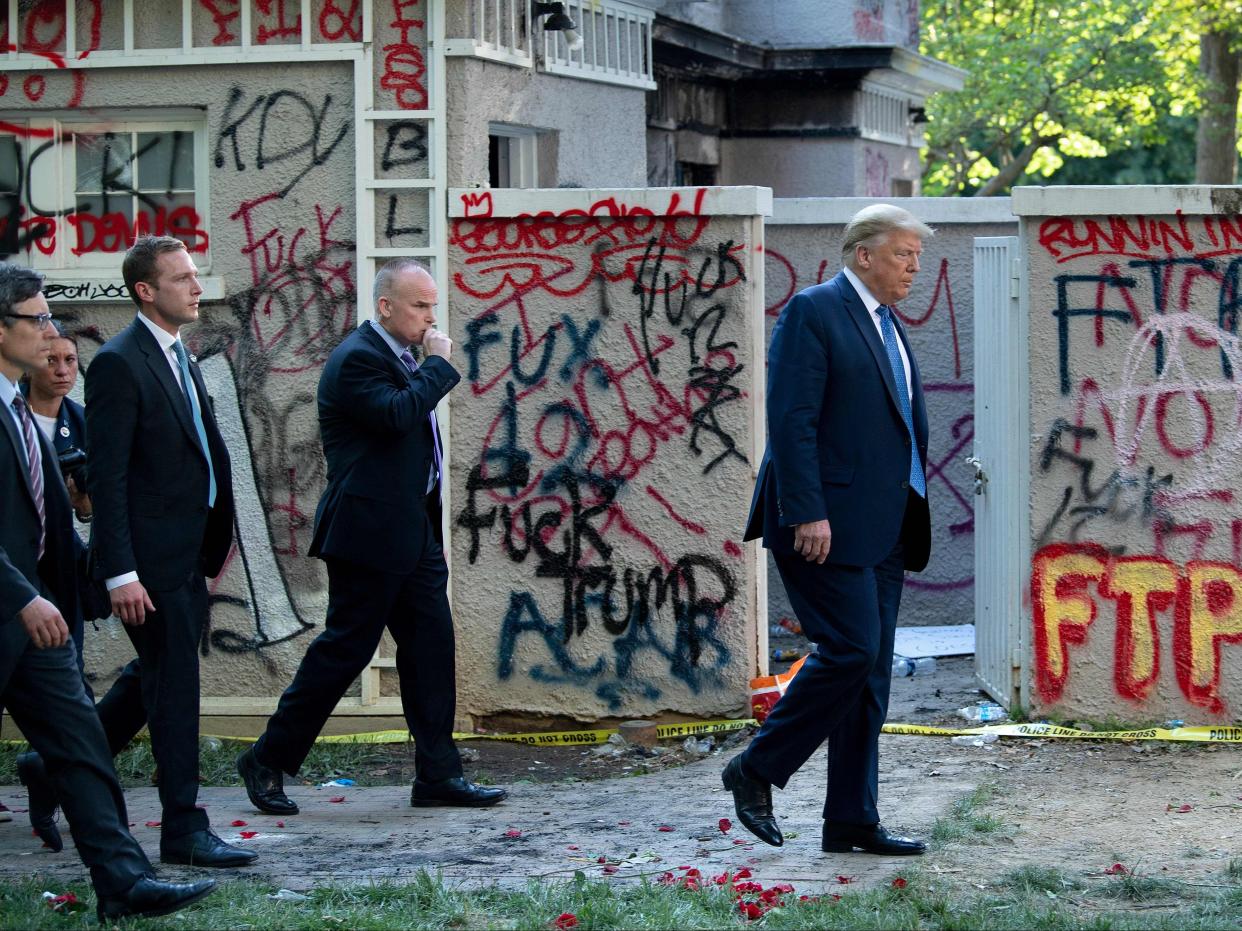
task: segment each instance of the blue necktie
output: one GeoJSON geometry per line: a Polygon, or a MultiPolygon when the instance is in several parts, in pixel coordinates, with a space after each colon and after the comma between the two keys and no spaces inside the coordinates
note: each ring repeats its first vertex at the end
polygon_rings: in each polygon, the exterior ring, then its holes
{"type": "Polygon", "coordinates": [[[880,319],[882,336],[895,382],[900,411],[911,438],[911,458],[909,478],[909,485],[922,497],[926,497],[926,484],[923,467],[919,456],[917,442],[913,425],[912,413],[905,372],[897,342],[896,334],[891,317],[891,309],[886,305],[881,305],[876,309],[880,319]]]}
{"type": "Polygon", "coordinates": [[[201,447],[208,465],[209,479],[208,508],[214,506],[217,492],[216,481],[199,400],[194,382],[191,377],[188,359],[184,346],[178,338],[172,345],[177,358],[181,375],[181,384],[190,406],[193,421],[201,447]]]}

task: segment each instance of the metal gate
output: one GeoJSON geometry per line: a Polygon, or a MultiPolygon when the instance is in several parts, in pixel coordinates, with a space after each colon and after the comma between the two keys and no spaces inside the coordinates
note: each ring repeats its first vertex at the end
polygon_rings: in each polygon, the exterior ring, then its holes
{"type": "Polygon", "coordinates": [[[1026,313],[1020,302],[1021,262],[1018,237],[987,237],[973,240],[975,377],[974,406],[974,458],[977,500],[974,515],[975,572],[976,675],[983,688],[1005,707],[1024,706],[1026,686],[1022,676],[1023,630],[1022,588],[1029,562],[1029,532],[1026,508],[1029,483],[1028,348],[1026,313]]]}

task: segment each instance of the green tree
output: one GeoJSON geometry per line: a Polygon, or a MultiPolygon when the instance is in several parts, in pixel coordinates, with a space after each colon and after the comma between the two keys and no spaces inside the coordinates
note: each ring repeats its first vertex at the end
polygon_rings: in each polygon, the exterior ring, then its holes
{"type": "MultiPolygon", "coordinates": [[[[1122,149],[1165,144],[1170,123],[1167,118],[1198,111],[1203,83],[1197,69],[1199,6],[1186,0],[924,0],[922,52],[971,72],[964,90],[939,94],[928,100],[928,145],[923,189],[930,194],[1000,194],[1022,179],[1050,179],[1069,158],[1102,157],[1122,149]]],[[[1213,5],[1242,5],[1242,0],[1210,0],[1213,5]]]]}

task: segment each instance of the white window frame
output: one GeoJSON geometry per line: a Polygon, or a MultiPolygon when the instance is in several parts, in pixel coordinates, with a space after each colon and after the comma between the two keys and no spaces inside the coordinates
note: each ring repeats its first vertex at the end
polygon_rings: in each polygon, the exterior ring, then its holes
{"type": "Polygon", "coordinates": [[[538,188],[538,142],[539,132],[536,128],[508,124],[488,123],[488,135],[501,138],[502,146],[507,146],[509,184],[498,186],[512,188],[538,188]]]}
{"type": "MultiPolygon", "coordinates": [[[[103,133],[184,132],[190,135],[194,164],[194,205],[207,239],[207,251],[190,254],[204,276],[211,268],[212,240],[208,131],[205,112],[197,110],[164,110],[157,112],[122,112],[103,119],[97,111],[88,118],[71,112],[35,113],[18,111],[0,112],[0,120],[37,133],[53,133],[49,138],[32,135],[20,141],[27,162],[32,149],[50,140],[56,151],[40,155],[37,175],[25,180],[18,197],[28,210],[31,198],[40,208],[56,210],[56,249],[48,256],[33,245],[12,257],[43,272],[51,281],[78,281],[119,280],[123,251],[72,254],[78,237],[65,212],[74,208],[76,197],[76,148],[73,143],[75,133],[103,133]]],[[[208,293],[222,290],[221,284],[206,282],[208,293]]]]}

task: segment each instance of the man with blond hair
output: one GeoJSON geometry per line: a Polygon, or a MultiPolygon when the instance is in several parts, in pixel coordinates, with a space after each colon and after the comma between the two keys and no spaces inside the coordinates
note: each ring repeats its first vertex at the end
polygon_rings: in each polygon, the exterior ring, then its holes
{"type": "Polygon", "coordinates": [[[865,207],[846,226],[843,245],[844,270],[829,281],[803,290],[788,302],[774,329],[768,356],[767,413],[769,433],[744,538],[761,538],[772,554],[802,628],[816,646],[747,749],[730,761],[722,775],[743,824],[765,842],[779,847],[784,841],[772,811],[771,786],[783,787],[826,739],[828,743],[828,786],[822,840],[824,852],[862,851],[887,855],[921,854],[925,843],[886,831],[878,815],[878,738],[887,710],[895,629],[905,570],[922,571],[929,557],[930,527],[925,470],[928,424],[920,376],[914,355],[893,306],[909,294],[929,228],[903,208],[882,204],[865,207]]]}

